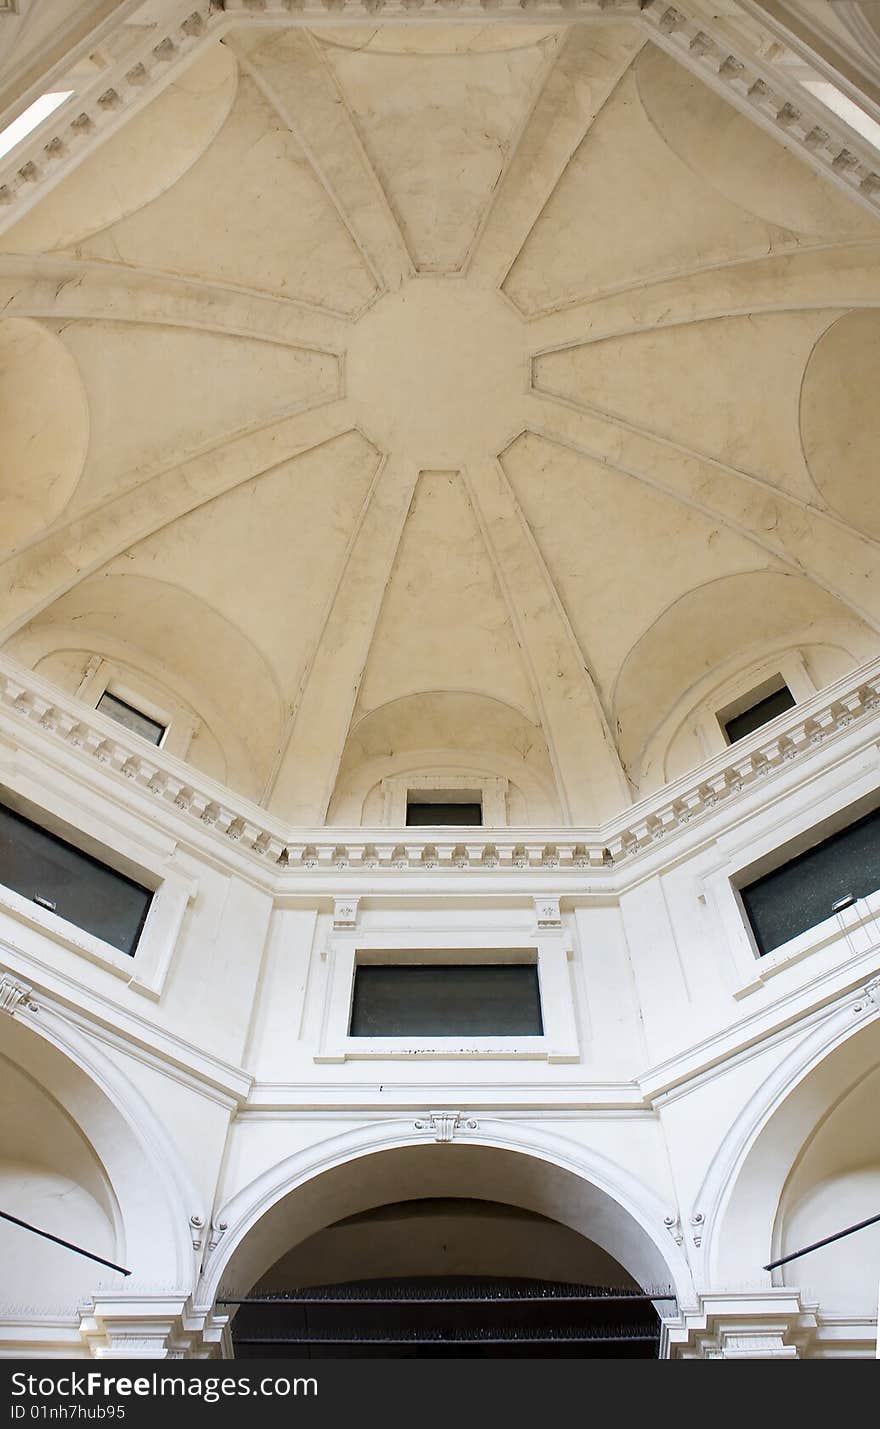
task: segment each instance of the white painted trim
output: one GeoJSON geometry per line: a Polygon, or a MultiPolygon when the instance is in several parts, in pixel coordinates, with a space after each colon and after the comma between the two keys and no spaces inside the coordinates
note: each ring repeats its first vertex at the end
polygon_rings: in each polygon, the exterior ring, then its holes
{"type": "Polygon", "coordinates": [[[567,930],[537,931],[518,940],[508,928],[500,933],[484,926],[452,930],[447,926],[422,922],[418,928],[378,927],[334,933],[323,955],[328,968],[325,979],[320,1046],[313,1059],[317,1063],[377,1060],[545,1060],[552,1063],[576,1062],[580,1059],[568,967],[571,940],[567,930]],[[368,953],[368,961],[395,961],[416,951],[420,961],[449,962],[450,955],[467,962],[498,961],[497,952],[514,961],[534,961],[538,968],[544,1035],[535,1037],[423,1038],[369,1038],[348,1036],[356,966],[359,954],[368,953]]]}
{"type": "Polygon", "coordinates": [[[855,806],[852,820],[869,811],[867,801],[880,798],[880,752],[875,745],[855,761],[817,777],[808,792],[801,787],[769,805],[737,829],[719,835],[716,842],[721,857],[716,867],[700,881],[704,896],[711,901],[740,983],[733,993],[739,999],[764,986],[767,980],[810,954],[835,944],[844,936],[851,954],[866,952],[880,941],[880,895],[874,895],[832,916],[763,956],[759,952],[737,889],[800,852],[799,838],[812,834],[819,825],[831,820],[829,833],[851,821],[845,814],[855,806]]]}
{"type": "Polygon", "coordinates": [[[98,656],[89,661],[86,672],[75,695],[96,709],[104,693],[110,693],[165,727],[158,746],[151,746],[182,759],[186,759],[191,743],[201,723],[200,719],[184,706],[163,692],[161,702],[157,701],[150,682],[134,672],[122,669],[111,660],[98,656]]]}
{"type": "MultiPolygon", "coordinates": [[[[768,802],[777,794],[772,784],[802,759],[821,764],[821,748],[846,739],[854,725],[862,742],[876,743],[880,702],[880,660],[858,668],[773,722],[772,735],[760,730],[598,827],[567,828],[558,824],[482,831],[468,842],[463,863],[456,862],[458,843],[449,839],[433,863],[425,858],[429,848],[439,844],[438,838],[411,837],[418,830],[359,827],[291,828],[164,751],[144,746],[144,742],[5,656],[0,656],[0,738],[5,732],[11,745],[38,749],[40,762],[94,781],[96,761],[105,768],[109,783],[147,794],[156,814],[167,809],[177,838],[198,836],[229,860],[263,868],[273,879],[283,880],[315,870],[339,880],[339,870],[367,873],[369,883],[395,869],[439,869],[443,875],[458,867],[503,873],[518,869],[607,873],[674,842],[677,859],[683,827],[723,809],[733,809],[739,796],[765,788],[768,802]]],[[[166,821],[150,816],[153,826],[166,821]]]]}
{"type": "Polygon", "coordinates": [[[26,951],[20,930],[23,926],[84,957],[127,983],[132,989],[158,1001],[161,996],[187,907],[197,894],[197,882],[177,869],[172,862],[173,844],[167,844],[161,852],[142,839],[116,827],[108,834],[107,821],[85,808],[76,807],[76,824],[71,823],[70,801],[60,799],[58,787],[30,777],[0,752],[0,798],[11,796],[10,807],[16,808],[22,800],[28,817],[100,861],[152,890],[153,896],[134,954],[128,954],[0,884],[0,931],[10,943],[26,951]]]}
{"type": "MultiPolygon", "coordinates": [[[[86,1031],[44,999],[34,1009],[17,1010],[15,1016],[34,1034],[48,1042],[73,1063],[94,1087],[97,1099],[86,1107],[79,1101],[72,1118],[91,1143],[112,1188],[122,1221],[122,1233],[116,1253],[133,1261],[131,1268],[149,1267],[148,1276],[172,1285],[192,1281],[194,1257],[188,1217],[204,1212],[201,1197],[165,1126],[135,1085],[86,1031]],[[171,1250],[165,1260],[162,1244],[171,1250]],[[160,1225],[165,1233],[161,1238],[156,1232],[160,1225]]],[[[52,1085],[45,1089],[66,1108],[72,1091],[66,1081],[64,1086],[52,1085]]]]}
{"type": "MultiPolygon", "coordinates": [[[[421,773],[399,774],[383,778],[380,787],[383,797],[383,824],[401,827],[407,825],[406,813],[409,793],[413,791],[475,791],[481,803],[483,815],[482,828],[504,827],[508,824],[507,805],[509,782],[506,778],[463,772],[449,772],[442,770],[421,773]]],[[[427,837],[427,833],[421,833],[420,837],[427,837]]],[[[442,828],[439,833],[444,837],[442,828]]]]}
{"type": "Polygon", "coordinates": [[[688,1308],[679,1316],[666,1318],[662,1329],[660,1358],[741,1360],[748,1359],[793,1360],[801,1357],[804,1347],[811,1343],[817,1328],[816,1305],[804,1304],[798,1291],[782,1287],[700,1293],[697,1308],[688,1308]]]}
{"type": "MultiPolygon", "coordinates": [[[[681,1305],[694,1304],[693,1283],[686,1255],[669,1233],[670,1205],[630,1171],[601,1152],[538,1125],[495,1117],[481,1118],[475,1127],[467,1125],[469,1118],[462,1116],[454,1138],[470,1145],[516,1151],[537,1162],[545,1162],[576,1175],[605,1194],[621,1212],[638,1223],[666,1268],[681,1305]]],[[[273,1206],[300,1186],[327,1171],[349,1163],[356,1179],[358,1159],[386,1150],[422,1145],[435,1139],[431,1129],[403,1116],[371,1121],[299,1150],[264,1172],[224,1203],[215,1214],[215,1222],[226,1226],[222,1239],[207,1255],[193,1303],[199,1308],[211,1309],[230,1260],[247,1235],[273,1206]]]]}
{"type": "MultiPolygon", "coordinates": [[[[721,1250],[720,1237],[736,1186],[749,1154],[763,1129],[801,1082],[837,1048],[880,1015],[880,998],[863,988],[859,993],[843,998],[803,1036],[798,1037],[793,1047],[739,1112],[718,1146],[694,1198],[690,1214],[691,1224],[696,1216],[701,1229],[699,1253],[691,1257],[698,1285],[708,1286],[717,1281],[721,1250]]],[[[764,1208],[767,1231],[765,1252],[768,1258],[772,1255],[771,1235],[777,1212],[777,1202],[771,1197],[764,1208]]],[[[770,1285],[770,1274],[758,1270],[758,1274],[770,1285]]]]}

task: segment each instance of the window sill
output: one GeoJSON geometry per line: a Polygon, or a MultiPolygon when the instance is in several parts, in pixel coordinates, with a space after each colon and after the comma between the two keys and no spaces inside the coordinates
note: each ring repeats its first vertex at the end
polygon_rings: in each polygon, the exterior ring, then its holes
{"type": "Polygon", "coordinates": [[[128,954],[71,923],[60,916],[7,888],[0,888],[0,911],[51,939],[55,943],[88,958],[117,976],[127,979],[131,977],[135,956],[128,954]]]}
{"type": "Polygon", "coordinates": [[[135,953],[127,954],[10,889],[0,886],[0,926],[9,942],[20,951],[33,952],[33,947],[21,948],[15,929],[24,926],[56,945],[85,958],[108,973],[125,981],[132,990],[157,1001],[161,995],[176,941],[187,905],[195,890],[192,883],[174,874],[163,878],[154,895],[135,953]]]}
{"type": "Polygon", "coordinates": [[[542,1060],[552,1063],[574,1063],[581,1060],[568,970],[569,946],[565,930],[543,930],[523,938],[522,944],[507,931],[495,934],[483,929],[452,933],[448,927],[386,930],[376,928],[338,932],[330,941],[322,959],[325,968],[321,1035],[313,1057],[316,1064],[372,1060],[542,1060]],[[467,962],[537,960],[543,1035],[506,1037],[353,1037],[349,1034],[357,957],[368,961],[451,960],[467,962]]]}
{"type": "Polygon", "coordinates": [[[768,980],[794,966],[803,959],[846,940],[849,954],[864,953],[874,944],[880,943],[880,890],[863,898],[776,948],[772,952],[756,958],[754,977],[735,990],[734,997],[740,999],[765,986],[768,980]]]}
{"type": "Polygon", "coordinates": [[[526,1036],[522,1037],[488,1037],[466,1038],[447,1037],[427,1038],[385,1038],[343,1037],[335,1047],[315,1056],[314,1061],[320,1063],[337,1063],[354,1060],[401,1058],[428,1060],[466,1058],[477,1060],[507,1060],[522,1059],[570,1062],[579,1060],[576,1054],[552,1051],[545,1036],[526,1036]]]}

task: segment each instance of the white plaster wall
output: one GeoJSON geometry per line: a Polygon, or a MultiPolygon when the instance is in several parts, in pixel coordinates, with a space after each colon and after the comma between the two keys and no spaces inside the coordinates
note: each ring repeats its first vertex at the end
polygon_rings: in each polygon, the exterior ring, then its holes
{"type": "MultiPolygon", "coordinates": [[[[684,1295],[770,1284],[761,1259],[826,1225],[837,1203],[854,1216],[876,1192],[876,1156],[856,1161],[839,1126],[862,1125],[861,1093],[829,1067],[771,1167],[761,1140],[814,1065],[877,1014],[878,906],[870,901],[758,962],[732,888],[743,869],[878,797],[878,574],[871,482],[877,439],[877,211],[870,186],[787,132],[781,145],[632,23],[396,25],[305,27],[291,10],[266,32],[243,9],[219,19],[158,79],[150,55],[149,104],[89,137],[13,191],[0,219],[1,393],[11,456],[0,474],[3,521],[0,786],[156,888],[155,916],[133,961],[0,891],[0,963],[17,1057],[32,1037],[48,1090],[33,1115],[41,1157],[18,1124],[5,1174],[53,1214],[65,1186],[78,1232],[106,1245],[115,1197],[142,1279],[151,1246],[146,1201],[162,1206],[153,1274],[185,1299],[221,1268],[225,1246],[272,1201],[320,1220],[319,1178],[340,1162],[333,1203],[348,1204],[370,1157],[436,1149],[430,1113],[457,1113],[484,1155],[484,1191],[510,1165],[570,1225],[584,1215],[593,1182],[612,1185],[684,1295]],[[365,1058],[345,1043],[345,968],[362,940],[376,947],[537,948],[552,1036],[536,1048],[381,1050],[365,1058]],[[445,777],[503,785],[506,818],[456,854],[389,825],[385,781],[445,777]],[[131,745],[92,715],[96,661],[111,666],[193,738],[159,752],[131,745]],[[732,756],[719,741],[716,711],[777,666],[796,683],[797,710],[732,756]],[[85,1150],[54,1134],[63,1082],[85,1150]],[[718,1248],[728,1216],[745,1234],[718,1248]]],[[[866,1319],[867,1283],[851,1250],[813,1271],[820,1312],[866,1319]]],[[[41,1262],[37,1299],[98,1283],[41,1262]]],[[[48,31],[9,18],[19,61],[46,48],[48,31]]],[[[123,76],[140,38],[120,30],[108,64],[123,76]]]]}
{"type": "MultiPolygon", "coordinates": [[[[587,1183],[600,1165],[614,1185],[638,1187],[660,1245],[690,1268],[699,1294],[766,1284],[760,1258],[778,1250],[770,1241],[771,1205],[766,1240],[707,1260],[711,1228],[739,1171],[722,1172],[738,1135],[743,1156],[784,1067],[796,1064],[830,1017],[873,1016],[871,997],[858,994],[879,964],[876,934],[860,914],[789,956],[758,963],[742,944],[742,922],[728,882],[734,868],[838,810],[862,806],[880,784],[875,733],[843,727],[841,744],[779,774],[772,794],[762,781],[706,826],[685,826],[674,844],[648,849],[632,872],[605,868],[578,875],[524,870],[514,894],[508,873],[440,873],[432,894],[429,874],[375,873],[361,883],[351,928],[333,927],[341,902],[332,877],[319,889],[313,875],[244,862],[235,842],[207,833],[191,836],[124,782],[82,785],[71,762],[53,785],[53,807],[75,827],[103,813],[103,833],[115,828],[125,846],[186,879],[191,894],[158,996],[150,998],[9,906],[1,912],[5,945],[1,962],[51,1004],[53,1017],[83,1019],[104,1037],[109,1093],[130,1105],[136,1096],[163,1128],[167,1156],[185,1188],[177,1230],[193,1247],[182,1281],[194,1289],[204,1257],[223,1255],[223,1234],[214,1229],[233,1208],[259,1202],[262,1187],[337,1153],[353,1160],[388,1133],[418,1138],[415,1124],[431,1108],[451,1107],[492,1128],[486,1146],[509,1134],[520,1149],[558,1147],[587,1183]],[[547,941],[568,951],[557,994],[569,1003],[576,1059],[563,1063],[492,1056],[322,1061],[333,949],[342,938],[355,946],[526,947],[547,941]],[[534,889],[560,879],[558,927],[540,928],[534,889]]],[[[831,1215],[863,1215],[877,1182],[871,1157],[854,1166],[823,1123],[833,1099],[829,1083],[802,1128],[807,1141],[782,1197],[782,1249],[826,1230],[831,1215]]],[[[785,1280],[849,1326],[869,1324],[864,1262],[851,1257],[785,1280]]],[[[31,798],[47,796],[36,762],[23,747],[5,772],[31,798]]],[[[93,1196],[76,1191],[84,1235],[102,1243],[93,1196]]],[[[853,1103],[838,1116],[851,1140],[866,1116],[853,1103]]],[[[465,1176],[454,1194],[486,1194],[465,1176]]],[[[17,1011],[38,1030],[41,1014],[17,1011]]],[[[579,1213],[573,1201],[565,1213],[571,1226],[579,1213]]],[[[747,1193],[761,1201],[761,1180],[747,1193]]],[[[417,1194],[433,1194],[428,1176],[417,1194]]]]}
{"type": "MultiPolygon", "coordinates": [[[[3,1258],[3,1286],[0,1312],[6,1319],[27,1318],[39,1313],[74,1317],[80,1300],[96,1286],[96,1266],[68,1251],[7,1222],[0,1226],[0,1254],[3,1258]]],[[[48,1170],[11,1157],[0,1162],[0,1194],[6,1212],[111,1260],[116,1249],[114,1230],[101,1208],[83,1186],[62,1171],[48,1170]]]]}

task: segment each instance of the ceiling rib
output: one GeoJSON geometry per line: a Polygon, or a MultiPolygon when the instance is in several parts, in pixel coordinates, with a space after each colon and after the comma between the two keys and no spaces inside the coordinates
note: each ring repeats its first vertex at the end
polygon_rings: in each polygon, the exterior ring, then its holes
{"type": "Polygon", "coordinates": [[[36,317],[59,321],[89,319],[191,328],[324,352],[341,359],[352,322],[344,315],[296,299],[158,270],[61,253],[0,253],[0,309],[5,317],[36,317]]]}
{"type": "Polygon", "coordinates": [[[213,499],[352,429],[355,424],[351,406],[340,396],[231,439],[224,439],[216,446],[154,476],[71,523],[56,527],[0,564],[0,589],[3,593],[5,621],[0,634],[0,642],[7,639],[59,597],[134,544],[213,499]]]}
{"type": "Polygon", "coordinates": [[[538,312],[527,320],[533,357],[583,343],[728,316],[813,309],[880,308],[880,244],[860,241],[850,245],[822,243],[754,258],[738,258],[724,265],[714,264],[670,277],[646,281],[538,312]],[[835,268],[828,266],[829,251],[835,254],[835,268]]]}
{"type": "Polygon", "coordinates": [[[285,730],[264,799],[269,808],[293,809],[296,823],[323,823],[326,815],[375,631],[419,476],[419,466],[402,456],[393,454],[382,459],[357,525],[312,659],[303,676],[297,701],[285,730]]]}
{"type": "Polygon", "coordinates": [[[591,46],[586,26],[574,29],[558,54],[531,112],[531,123],[521,139],[496,190],[496,195],[472,250],[468,273],[476,278],[488,277],[500,288],[571,159],[644,44],[644,37],[632,27],[615,27],[618,36],[612,55],[606,29],[602,34],[603,43],[598,52],[591,46]],[[542,140],[535,146],[532,131],[536,122],[542,140]]]}
{"type": "Polygon", "coordinates": [[[291,89],[297,97],[296,109],[280,94],[271,61],[246,56],[234,42],[231,46],[244,73],[249,76],[295,138],[359,252],[379,292],[398,286],[412,273],[412,264],[396,219],[352,123],[348,110],[325,63],[303,34],[296,54],[285,53],[285,69],[294,68],[297,83],[291,89]]]}
{"type": "Polygon", "coordinates": [[[553,767],[565,821],[576,824],[597,822],[632,799],[600,699],[599,691],[545,563],[500,459],[479,463],[471,463],[464,474],[472,505],[523,651],[553,767]],[[585,764],[582,753],[586,742],[594,756],[585,764]]]}
{"type": "Polygon", "coordinates": [[[880,551],[876,542],[777,487],[755,510],[752,494],[764,484],[744,472],[693,452],[668,439],[653,434],[617,416],[534,390],[528,399],[529,430],[615,468],[728,526],[785,562],[844,603],[873,629],[880,628],[880,606],[870,592],[880,590],[880,551]]]}

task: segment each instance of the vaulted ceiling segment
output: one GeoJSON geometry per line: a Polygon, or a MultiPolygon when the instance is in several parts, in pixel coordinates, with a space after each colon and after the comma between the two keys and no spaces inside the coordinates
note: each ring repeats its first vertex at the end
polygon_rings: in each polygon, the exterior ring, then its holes
{"type": "Polygon", "coordinates": [[[417,766],[421,720],[428,751],[504,707],[508,761],[539,759],[563,819],[588,824],[616,812],[638,787],[644,749],[677,702],[710,673],[784,646],[825,649],[815,682],[877,649],[879,524],[872,492],[880,257],[879,221],[647,39],[632,18],[589,23],[247,24],[245,15],[0,236],[0,410],[7,436],[0,472],[5,648],[72,688],[95,656],[167,685],[206,725],[192,759],[302,824],[326,817],[340,768],[403,744],[417,766]]]}

